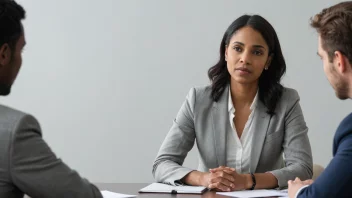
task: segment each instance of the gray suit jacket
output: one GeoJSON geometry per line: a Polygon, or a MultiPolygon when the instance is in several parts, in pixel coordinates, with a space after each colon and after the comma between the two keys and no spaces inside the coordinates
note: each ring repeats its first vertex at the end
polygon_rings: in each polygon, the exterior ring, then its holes
{"type": "MultiPolygon", "coordinates": [[[[178,181],[193,170],[182,166],[182,165],[187,154],[192,148],[196,139],[199,154],[199,162],[198,171],[207,172],[211,168],[215,168],[221,166],[226,166],[226,132],[231,129],[228,114],[228,94],[229,88],[225,90],[218,102],[214,102],[211,98],[211,89],[209,85],[208,87],[192,88],[176,117],[171,128],[166,137],[159,151],[154,163],[152,172],[157,182],[162,182],[177,185],[178,181]]],[[[257,112],[254,118],[256,124],[251,155],[250,171],[256,173],[271,172],[278,180],[279,187],[286,187],[288,180],[298,177],[303,180],[312,178],[312,157],[310,143],[307,134],[308,129],[305,122],[299,102],[299,96],[296,90],[285,88],[281,100],[278,102],[275,115],[271,116],[266,113],[267,109],[261,101],[258,101],[257,107],[257,112]]]]}
{"type": "Polygon", "coordinates": [[[102,198],[100,191],[86,180],[81,178],[78,173],[72,170],[58,158],[54,154],[42,138],[41,130],[39,124],[34,117],[25,113],[0,105],[0,198],[21,198],[26,194],[33,198],[102,198]]]}

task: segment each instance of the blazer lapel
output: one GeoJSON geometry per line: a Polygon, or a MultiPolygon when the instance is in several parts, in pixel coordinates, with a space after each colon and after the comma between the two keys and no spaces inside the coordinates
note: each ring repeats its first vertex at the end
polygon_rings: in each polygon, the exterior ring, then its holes
{"type": "Polygon", "coordinates": [[[261,153],[261,152],[268,128],[271,117],[270,115],[266,113],[267,109],[261,101],[258,101],[257,107],[255,115],[253,119],[254,128],[253,143],[251,153],[251,157],[250,172],[254,173],[256,170],[261,153]]]}
{"type": "Polygon", "coordinates": [[[214,143],[216,151],[216,156],[218,164],[218,166],[226,166],[226,154],[227,156],[226,149],[226,133],[230,125],[228,118],[228,94],[229,88],[226,88],[218,101],[213,103],[212,113],[213,129],[213,135],[214,143]]]}

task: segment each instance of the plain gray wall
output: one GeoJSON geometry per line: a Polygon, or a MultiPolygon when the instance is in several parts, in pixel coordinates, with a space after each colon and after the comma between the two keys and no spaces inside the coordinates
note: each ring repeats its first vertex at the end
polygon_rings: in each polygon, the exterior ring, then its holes
{"type": "MultiPolygon", "coordinates": [[[[225,31],[232,21],[243,14],[260,14],[268,20],[277,31],[287,63],[287,72],[283,81],[283,85],[297,89],[301,97],[301,103],[309,129],[309,134],[315,163],[327,165],[332,156],[332,140],[335,130],[341,119],[351,111],[351,101],[338,101],[324,74],[321,61],[316,54],[317,50],[317,34],[309,26],[309,18],[323,8],[341,1],[325,0],[291,0],[241,1],[219,0],[214,1],[194,0],[124,0],[77,0],[73,1],[65,0],[18,0],[27,11],[27,18],[24,22],[28,46],[25,48],[23,65],[10,97],[2,98],[3,103],[33,114],[39,119],[44,133],[44,137],[59,157],[93,182],[152,182],[152,163],[163,140],[170,127],[175,116],[191,87],[208,84],[207,69],[217,61],[220,42],[225,31]]],[[[197,168],[197,152],[194,148],[186,160],[185,166],[197,168]]]]}

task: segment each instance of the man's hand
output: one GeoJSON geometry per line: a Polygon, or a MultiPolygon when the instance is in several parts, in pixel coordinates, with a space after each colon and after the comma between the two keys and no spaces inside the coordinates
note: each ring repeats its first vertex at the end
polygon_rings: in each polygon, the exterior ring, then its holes
{"type": "Polygon", "coordinates": [[[313,180],[309,180],[301,181],[297,176],[296,179],[294,181],[290,180],[288,182],[288,192],[289,198],[296,198],[295,196],[299,189],[303,187],[303,186],[310,185],[313,183],[313,180]]]}
{"type": "Polygon", "coordinates": [[[304,184],[306,185],[310,185],[315,181],[311,179],[310,179],[308,180],[303,181],[304,184]]]}

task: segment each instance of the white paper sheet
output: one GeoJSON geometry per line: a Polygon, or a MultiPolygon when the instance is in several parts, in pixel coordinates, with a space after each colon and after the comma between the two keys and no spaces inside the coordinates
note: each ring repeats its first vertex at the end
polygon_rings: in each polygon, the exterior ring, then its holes
{"type": "Polygon", "coordinates": [[[273,190],[245,190],[243,191],[224,192],[217,192],[217,194],[234,197],[241,198],[249,198],[266,197],[271,197],[275,196],[282,197],[286,197],[288,196],[287,191],[273,190]]]}
{"type": "Polygon", "coordinates": [[[105,191],[101,191],[102,194],[104,198],[127,198],[136,197],[136,195],[131,195],[116,193],[104,190],[105,191]]]}

